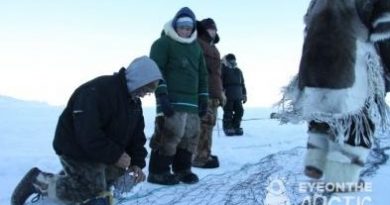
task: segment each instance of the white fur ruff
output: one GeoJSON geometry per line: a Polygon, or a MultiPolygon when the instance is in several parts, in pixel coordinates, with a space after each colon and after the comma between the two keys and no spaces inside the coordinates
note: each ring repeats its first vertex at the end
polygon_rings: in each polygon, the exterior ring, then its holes
{"type": "Polygon", "coordinates": [[[197,36],[197,30],[194,31],[189,38],[184,38],[179,36],[175,30],[172,25],[172,20],[169,20],[164,26],[164,30],[165,34],[174,40],[179,42],[181,43],[190,44],[194,42],[196,40],[197,36]]]}

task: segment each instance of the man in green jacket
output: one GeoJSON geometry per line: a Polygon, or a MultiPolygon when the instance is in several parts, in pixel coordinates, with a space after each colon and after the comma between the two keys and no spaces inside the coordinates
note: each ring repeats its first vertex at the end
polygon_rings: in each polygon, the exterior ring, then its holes
{"type": "Polygon", "coordinates": [[[150,158],[148,182],[153,183],[167,185],[173,185],[181,182],[190,184],[198,182],[199,180],[196,174],[192,173],[191,168],[192,155],[195,151],[197,146],[200,130],[200,120],[199,116],[205,115],[207,111],[208,93],[208,84],[207,80],[208,76],[202,50],[197,41],[196,21],[194,13],[188,8],[184,6],[175,16],[172,20],[165,24],[162,36],[154,42],[151,48],[150,56],[158,65],[164,78],[160,83],[155,93],[157,104],[157,113],[155,130],[150,143],[152,149],[150,158]],[[173,175],[170,169],[172,164],[173,175]]]}

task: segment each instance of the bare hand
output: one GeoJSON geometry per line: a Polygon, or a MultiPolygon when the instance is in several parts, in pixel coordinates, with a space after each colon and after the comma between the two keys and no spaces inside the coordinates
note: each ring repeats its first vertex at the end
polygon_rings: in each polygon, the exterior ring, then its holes
{"type": "Polygon", "coordinates": [[[117,166],[121,168],[126,169],[130,166],[131,160],[130,156],[125,152],[120,156],[120,157],[116,163],[114,164],[117,166]]]}
{"type": "Polygon", "coordinates": [[[145,181],[146,176],[145,175],[142,170],[142,169],[135,165],[131,166],[130,168],[133,173],[134,179],[134,183],[138,184],[139,183],[145,181]]]}

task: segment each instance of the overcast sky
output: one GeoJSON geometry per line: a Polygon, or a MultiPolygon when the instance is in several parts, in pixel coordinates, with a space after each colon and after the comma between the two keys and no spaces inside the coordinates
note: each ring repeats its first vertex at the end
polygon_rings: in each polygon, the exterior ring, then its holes
{"type": "MultiPolygon", "coordinates": [[[[110,74],[126,66],[136,57],[149,54],[150,46],[160,35],[163,26],[184,5],[192,9],[199,20],[210,17],[216,21],[221,41],[217,45],[222,56],[232,52],[236,55],[238,65],[243,71],[248,92],[248,106],[270,106],[280,99],[280,88],[285,85],[297,71],[301,52],[303,33],[303,17],[310,0],[288,0],[276,1],[254,0],[241,1],[233,0],[195,0],[191,1],[177,0],[129,1],[77,0],[1,0],[0,5],[0,94],[27,100],[43,101],[55,105],[64,105],[75,88],[84,82],[100,75],[110,74]]],[[[144,104],[153,106],[153,98],[148,98],[144,104]]]]}

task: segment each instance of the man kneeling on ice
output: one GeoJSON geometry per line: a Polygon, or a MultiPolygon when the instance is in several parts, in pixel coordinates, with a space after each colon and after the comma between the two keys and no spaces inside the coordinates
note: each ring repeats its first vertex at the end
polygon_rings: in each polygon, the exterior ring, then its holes
{"type": "Polygon", "coordinates": [[[148,94],[153,93],[162,77],[158,67],[154,61],[145,56],[134,60],[127,69],[123,68],[117,73],[109,76],[102,76],[94,79],[80,86],[72,95],[65,109],[59,118],[53,143],[54,149],[59,156],[63,169],[59,175],[43,172],[37,168],[32,168],[19,183],[12,194],[11,205],[23,205],[31,195],[38,194],[66,204],[94,205],[99,204],[112,204],[112,196],[110,188],[118,178],[130,171],[134,173],[134,184],[144,181],[145,176],[141,169],[145,166],[145,159],[147,152],[144,146],[146,140],[144,132],[144,120],[140,98],[148,94]]]}

